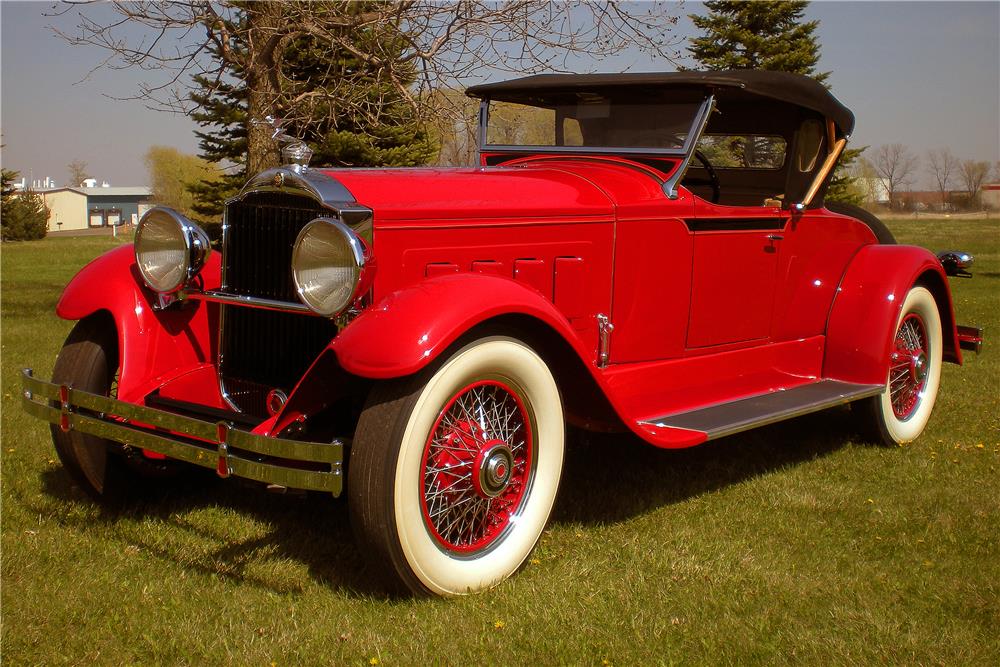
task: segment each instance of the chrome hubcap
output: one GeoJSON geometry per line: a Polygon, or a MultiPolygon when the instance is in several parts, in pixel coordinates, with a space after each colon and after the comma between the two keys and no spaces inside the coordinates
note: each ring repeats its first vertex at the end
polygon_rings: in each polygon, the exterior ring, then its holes
{"type": "Polygon", "coordinates": [[[913,377],[918,383],[922,383],[926,378],[928,372],[928,368],[926,354],[921,352],[912,357],[912,373],[913,377]]]}
{"type": "Polygon", "coordinates": [[[474,475],[473,482],[476,490],[481,496],[489,498],[497,497],[504,492],[510,481],[514,463],[513,455],[508,447],[501,442],[488,442],[477,455],[474,467],[474,475]]]}

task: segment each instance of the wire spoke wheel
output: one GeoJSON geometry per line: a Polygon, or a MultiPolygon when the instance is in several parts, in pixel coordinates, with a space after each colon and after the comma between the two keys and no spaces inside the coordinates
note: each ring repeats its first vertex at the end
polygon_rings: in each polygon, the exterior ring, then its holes
{"type": "Polygon", "coordinates": [[[428,529],[443,548],[460,553],[474,552],[486,548],[502,535],[519,509],[532,472],[532,439],[528,413],[515,391],[501,381],[487,380],[472,384],[455,395],[439,416],[426,443],[423,460],[423,510],[428,529]]]}
{"type": "Polygon", "coordinates": [[[890,358],[889,389],[893,412],[897,418],[904,421],[910,418],[916,410],[926,387],[929,373],[929,363],[927,353],[927,335],[923,321],[917,313],[909,313],[902,321],[897,331],[894,350],[890,358]]]}

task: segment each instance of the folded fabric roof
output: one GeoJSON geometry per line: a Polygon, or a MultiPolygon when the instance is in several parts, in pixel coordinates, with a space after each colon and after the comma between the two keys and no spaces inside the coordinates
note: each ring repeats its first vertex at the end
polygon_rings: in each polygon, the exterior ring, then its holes
{"type": "Polygon", "coordinates": [[[757,70],[724,70],[720,71],[693,71],[649,73],[545,74],[536,75],[497,83],[476,85],[467,89],[465,93],[471,97],[536,104],[550,94],[585,92],[609,95],[627,92],[629,88],[640,90],[657,90],[702,88],[711,90],[721,97],[733,96],[738,97],[755,96],[772,99],[800,106],[820,113],[833,121],[844,135],[849,135],[854,129],[854,114],[835,98],[824,85],[809,77],[786,72],[757,70]]]}

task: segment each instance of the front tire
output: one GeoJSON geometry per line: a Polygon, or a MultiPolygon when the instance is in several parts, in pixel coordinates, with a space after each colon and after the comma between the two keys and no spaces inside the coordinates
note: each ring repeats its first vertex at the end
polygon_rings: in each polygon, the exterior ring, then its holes
{"type": "Polygon", "coordinates": [[[531,553],[549,517],[559,484],[564,450],[564,423],[560,396],[552,374],[537,353],[519,341],[504,337],[487,337],[468,344],[437,365],[411,377],[385,382],[374,389],[359,421],[350,455],[348,491],[353,526],[363,548],[371,551],[387,576],[417,594],[458,595],[490,588],[516,571],[531,553]]]}
{"type": "Polygon", "coordinates": [[[908,292],[897,321],[885,391],[879,395],[863,401],[860,407],[870,436],[885,445],[900,445],[915,440],[924,430],[932,412],[940,382],[943,352],[943,340],[941,320],[935,299],[928,289],[916,285],[908,292]]]}
{"type": "MultiPolygon", "coordinates": [[[[136,487],[136,479],[171,477],[176,471],[176,461],[147,459],[142,452],[113,441],[77,431],[64,432],[56,425],[51,425],[51,434],[57,455],[73,481],[95,500],[108,504],[114,504],[125,499],[136,487]]],[[[67,338],[57,358],[53,371],[53,382],[91,393],[116,397],[119,362],[117,331],[111,318],[103,314],[96,314],[78,322],[67,338]]]]}

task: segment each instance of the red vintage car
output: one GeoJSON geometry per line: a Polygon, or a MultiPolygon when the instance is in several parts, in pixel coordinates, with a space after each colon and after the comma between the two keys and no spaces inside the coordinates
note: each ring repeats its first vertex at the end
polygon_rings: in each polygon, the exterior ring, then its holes
{"type": "Polygon", "coordinates": [[[480,166],[468,168],[309,169],[302,144],[287,147],[300,162],[258,174],[227,205],[220,253],[196,225],[170,209],[154,208],[140,222],[133,247],[115,249],[86,266],[68,285],[56,309],[60,317],[78,321],[57,359],[51,383],[24,372],[25,408],[50,423],[57,453],[76,482],[98,499],[113,498],[130,483],[192,463],[278,487],[341,494],[345,489],[358,539],[391,580],[419,593],[460,594],[487,588],[515,572],[532,551],[547,521],[559,485],[567,422],[586,429],[631,432],[654,447],[679,448],[849,402],[883,443],[906,443],[922,433],[935,403],[942,365],[981,345],[981,331],[957,325],[946,276],[964,274],[972,258],[957,251],[938,257],[921,248],[899,245],[877,218],[859,209],[823,204],[824,192],[855,122],[852,113],[814,80],[784,73],[743,72],[536,76],[469,89],[481,101],[480,166]]]}

